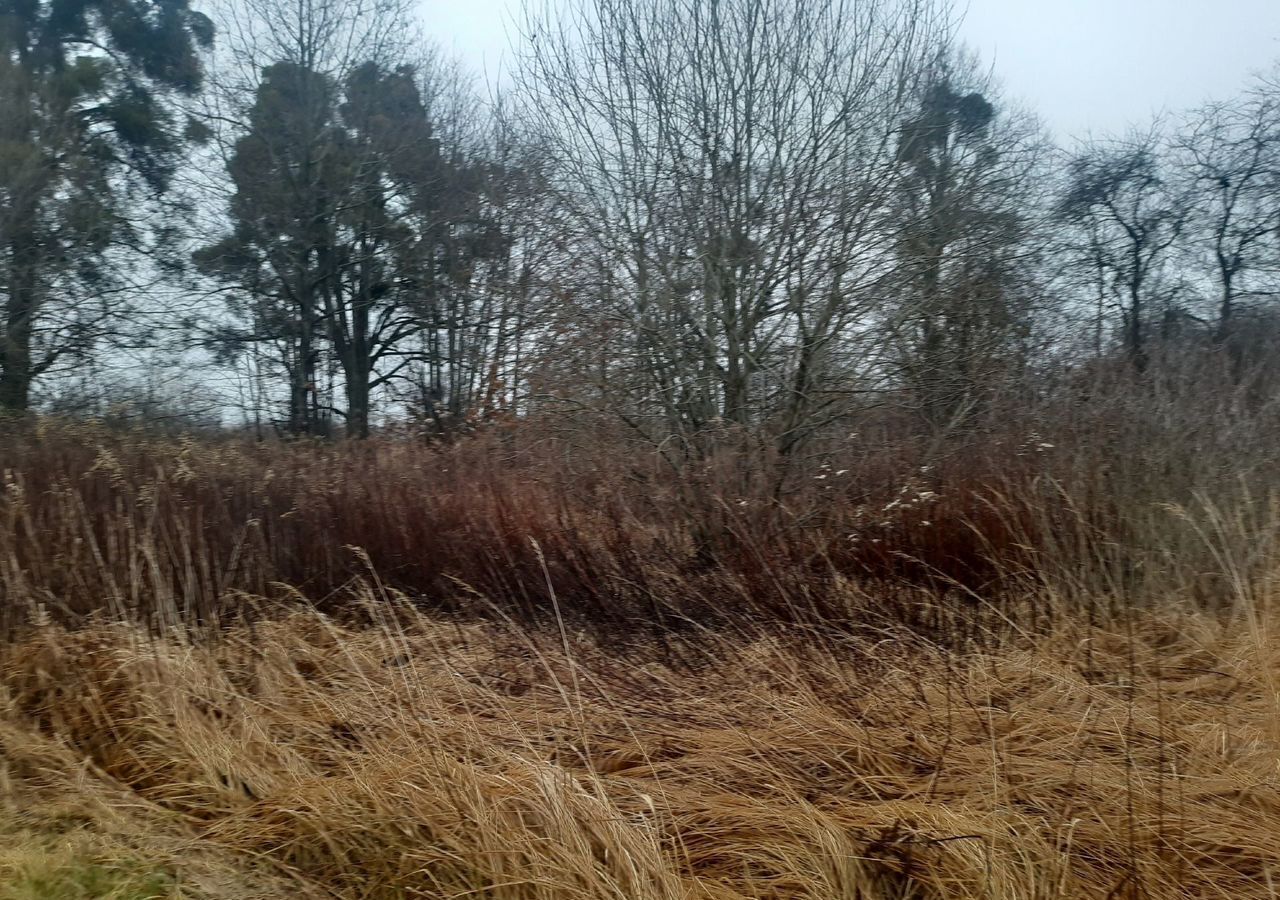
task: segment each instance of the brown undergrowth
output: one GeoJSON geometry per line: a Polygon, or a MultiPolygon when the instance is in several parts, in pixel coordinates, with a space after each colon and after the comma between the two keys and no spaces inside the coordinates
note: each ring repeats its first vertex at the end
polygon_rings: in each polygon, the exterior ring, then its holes
{"type": "Polygon", "coordinates": [[[1280,458],[1269,415],[1148,403],[1146,395],[1051,431],[1011,427],[932,446],[884,423],[882,434],[831,438],[804,461],[777,459],[730,431],[680,467],[596,435],[492,431],[446,446],[393,438],[340,446],[175,438],[40,421],[0,433],[0,613],[0,900],[66,897],[401,897],[949,900],[963,898],[1260,898],[1280,895],[1280,613],[1280,458]]]}
{"type": "Polygon", "coordinates": [[[623,443],[498,430],[443,447],[386,437],[363,444],[289,444],[165,437],[42,421],[0,435],[0,626],[12,632],[40,614],[71,625],[92,616],[145,621],[155,627],[214,624],[243,614],[245,596],[286,598],[296,590],[330,611],[343,604],[348,586],[371,570],[426,609],[467,618],[510,618],[542,626],[558,618],[608,639],[664,640],[671,633],[793,625],[842,632],[903,627],[941,642],[993,646],[1006,633],[1046,628],[1061,608],[1084,613],[1095,623],[1127,606],[1157,604],[1170,593],[1196,592],[1202,605],[1230,606],[1240,591],[1239,577],[1254,580],[1271,566],[1280,516],[1270,498],[1280,480],[1280,446],[1256,428],[1186,466],[1178,446],[1152,460],[1153,428],[1072,447],[1039,433],[976,434],[949,448],[925,446],[905,435],[835,440],[801,465],[773,459],[741,434],[722,435],[722,447],[673,471],[668,459],[623,443]],[[1040,602],[1046,595],[1071,598],[1068,604],[1040,602]]]}
{"type": "Polygon", "coordinates": [[[241,595],[279,595],[283,583],[323,604],[373,567],[383,579],[427,606],[454,614],[489,616],[495,611],[534,623],[552,618],[552,583],[561,615],[598,632],[662,634],[688,626],[772,622],[841,626],[875,613],[851,599],[850,583],[875,584],[882,622],[896,624],[915,618],[916,589],[984,589],[1028,567],[1029,497],[1006,488],[1031,491],[1040,516],[1061,505],[1054,484],[1032,485],[1044,461],[1009,448],[991,455],[999,473],[977,456],[915,464],[911,456],[840,447],[782,486],[761,474],[766,464],[735,439],[723,450],[674,473],[665,459],[614,443],[585,448],[573,442],[491,432],[457,445],[432,446],[391,438],[355,445],[206,442],[43,422],[0,441],[5,483],[0,502],[0,587],[10,600],[2,609],[9,627],[20,626],[37,608],[65,623],[95,612],[168,624],[212,621],[242,610],[241,595]]]}

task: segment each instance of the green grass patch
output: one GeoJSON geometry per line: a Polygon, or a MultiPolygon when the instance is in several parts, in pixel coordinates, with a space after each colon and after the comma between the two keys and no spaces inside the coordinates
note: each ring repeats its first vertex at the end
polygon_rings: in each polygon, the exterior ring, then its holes
{"type": "Polygon", "coordinates": [[[110,859],[97,853],[77,840],[55,842],[32,837],[12,845],[0,854],[0,900],[124,900],[161,900],[179,896],[174,878],[167,873],[134,858],[110,859]]]}

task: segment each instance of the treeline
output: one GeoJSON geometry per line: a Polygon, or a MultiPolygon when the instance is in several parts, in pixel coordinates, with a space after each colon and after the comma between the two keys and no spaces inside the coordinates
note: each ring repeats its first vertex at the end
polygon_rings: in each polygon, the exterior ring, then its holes
{"type": "MultiPolygon", "coordinates": [[[[577,0],[526,12],[499,97],[485,97],[461,69],[427,48],[411,4],[398,0],[231,0],[200,13],[183,0],[36,0],[0,7],[0,409],[74,408],[68,383],[89,390],[93,402],[129,399],[131,387],[98,374],[129,353],[164,351],[233,377],[239,389],[203,398],[218,419],[291,435],[360,435],[399,423],[444,436],[491,417],[538,417],[559,411],[607,417],[675,456],[696,455],[728,427],[751,432],[782,458],[886,404],[928,431],[962,430],[1064,384],[1083,395],[1088,381],[1215,367],[1223,383],[1243,385],[1274,367],[1280,273],[1280,77],[1258,75],[1233,99],[1167,117],[1126,135],[1055,148],[1033,115],[1008,102],[982,65],[956,44],[954,10],[943,0],[577,0]]],[[[141,407],[158,414],[171,398],[161,391],[141,407]]]]}

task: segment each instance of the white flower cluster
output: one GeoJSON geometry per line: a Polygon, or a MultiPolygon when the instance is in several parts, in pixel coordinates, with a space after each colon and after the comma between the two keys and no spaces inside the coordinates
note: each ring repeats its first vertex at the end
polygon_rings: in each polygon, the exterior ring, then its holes
{"type": "Polygon", "coordinates": [[[824,462],[819,468],[819,473],[813,477],[815,481],[825,481],[831,478],[839,478],[848,474],[850,470],[844,469],[834,470],[829,462],[824,462]]]}
{"type": "Polygon", "coordinates": [[[1032,431],[1028,435],[1025,441],[1020,445],[1016,451],[1018,455],[1024,455],[1028,453],[1043,453],[1054,448],[1055,444],[1044,441],[1041,435],[1037,431],[1032,431]]]}
{"type": "MultiPolygon", "coordinates": [[[[903,512],[919,507],[939,499],[940,495],[926,487],[921,479],[931,471],[932,466],[923,466],[899,489],[899,494],[874,513],[877,520],[872,523],[872,527],[888,528],[894,524],[894,518],[883,514],[899,515],[903,512]]],[[[854,518],[861,521],[873,518],[867,507],[863,506],[855,510],[854,518]]],[[[848,534],[848,541],[856,543],[862,539],[858,533],[848,534]]],[[[931,526],[930,520],[922,520],[916,524],[925,527],[931,526]]],[[[880,543],[880,539],[871,539],[870,543],[880,543]]]]}
{"type": "Polygon", "coordinates": [[[940,495],[924,487],[918,479],[914,478],[903,485],[899,492],[898,496],[883,507],[883,512],[890,512],[896,510],[906,510],[937,499],[940,495]]]}

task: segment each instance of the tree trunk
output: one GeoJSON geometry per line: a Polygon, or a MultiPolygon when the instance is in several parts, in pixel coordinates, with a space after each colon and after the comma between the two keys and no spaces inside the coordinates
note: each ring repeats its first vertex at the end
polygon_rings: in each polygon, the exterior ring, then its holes
{"type": "Polygon", "coordinates": [[[1136,275],[1131,278],[1129,286],[1129,309],[1126,324],[1126,344],[1130,360],[1135,369],[1140,373],[1146,370],[1148,361],[1144,343],[1144,336],[1142,326],[1142,301],[1140,276],[1136,275]]]}
{"type": "Polygon", "coordinates": [[[314,309],[313,288],[310,282],[310,274],[304,270],[299,277],[298,331],[295,344],[296,360],[290,374],[290,432],[295,435],[315,434],[319,432],[314,400],[318,393],[314,326],[314,309]]]}
{"type": "Polygon", "coordinates": [[[353,377],[353,373],[347,371],[346,376],[347,414],[346,425],[347,437],[361,439],[369,437],[370,390],[368,374],[364,373],[362,377],[353,377]]]}
{"type": "Polygon", "coordinates": [[[0,352],[0,412],[24,412],[29,409],[31,380],[29,368],[30,353],[29,348],[9,339],[0,352]]]}
{"type": "Polygon", "coordinates": [[[366,243],[361,248],[363,259],[360,265],[357,283],[348,305],[343,300],[341,283],[336,268],[332,269],[327,295],[332,339],[342,368],[347,402],[346,419],[346,434],[348,438],[364,439],[369,436],[371,384],[374,362],[370,331],[375,292],[374,277],[371,268],[375,250],[366,243]]]}
{"type": "Polygon", "coordinates": [[[371,351],[369,343],[370,300],[355,297],[352,304],[349,334],[345,335],[338,346],[340,361],[342,365],[347,402],[346,433],[349,438],[363,439],[369,437],[369,424],[372,366],[371,351]]]}
{"type": "Polygon", "coordinates": [[[1228,339],[1232,331],[1235,302],[1235,273],[1230,265],[1222,261],[1220,255],[1221,287],[1221,296],[1219,304],[1219,315],[1214,337],[1217,342],[1222,343],[1228,339]]]}
{"type": "Polygon", "coordinates": [[[30,406],[30,389],[33,375],[31,345],[33,324],[37,301],[36,254],[37,250],[32,228],[19,225],[18,235],[9,242],[12,258],[8,282],[8,297],[5,309],[5,328],[0,340],[0,411],[25,412],[30,406]]]}
{"type": "Polygon", "coordinates": [[[307,351],[299,346],[297,360],[294,368],[291,372],[289,430],[292,435],[304,435],[310,432],[310,396],[314,386],[309,377],[309,367],[306,359],[307,351]]]}

